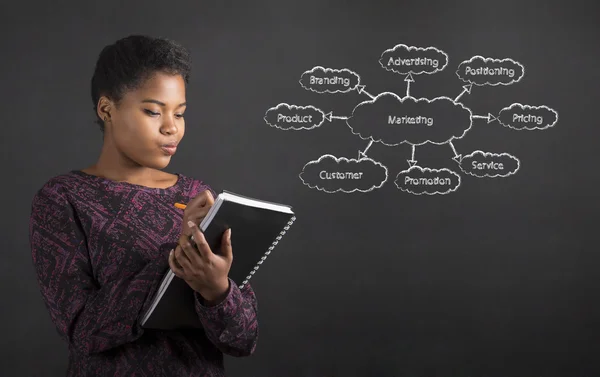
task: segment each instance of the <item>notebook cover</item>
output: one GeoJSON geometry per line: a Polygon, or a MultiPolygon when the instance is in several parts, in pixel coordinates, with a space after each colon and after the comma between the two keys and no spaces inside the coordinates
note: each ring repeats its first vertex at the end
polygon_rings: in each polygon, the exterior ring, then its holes
{"type": "MultiPolygon", "coordinates": [[[[233,262],[228,276],[239,286],[243,283],[280,234],[294,215],[256,207],[249,206],[229,201],[223,201],[204,233],[207,242],[214,254],[221,254],[221,240],[226,229],[232,228],[232,238],[233,262]]],[[[194,293],[184,280],[174,276],[168,288],[143,327],[158,329],[193,328],[202,327],[194,308],[194,293]]]]}

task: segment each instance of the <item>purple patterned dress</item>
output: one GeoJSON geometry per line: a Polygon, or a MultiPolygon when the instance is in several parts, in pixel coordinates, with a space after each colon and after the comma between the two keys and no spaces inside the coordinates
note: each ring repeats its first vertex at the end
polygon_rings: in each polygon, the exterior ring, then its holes
{"type": "Polygon", "coordinates": [[[199,330],[161,331],[142,329],[138,322],[142,313],[147,309],[162,277],[169,267],[168,254],[176,245],[181,229],[183,211],[174,207],[175,202],[187,202],[204,190],[215,191],[203,182],[178,174],[178,183],[166,189],[150,188],[128,183],[112,181],[75,170],[51,179],[37,192],[33,200],[30,222],[30,239],[33,261],[43,299],[59,334],[68,344],[70,353],[67,376],[170,376],[224,376],[223,353],[234,356],[247,356],[254,352],[258,338],[257,301],[250,284],[241,289],[230,279],[230,288],[224,301],[214,306],[205,306],[200,295],[196,295],[196,311],[205,328],[199,330]]]}

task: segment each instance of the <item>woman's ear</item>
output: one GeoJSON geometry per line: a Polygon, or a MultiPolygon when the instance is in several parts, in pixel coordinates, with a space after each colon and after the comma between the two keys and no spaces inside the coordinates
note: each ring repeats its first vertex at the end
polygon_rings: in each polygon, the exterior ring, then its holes
{"type": "Polygon", "coordinates": [[[111,118],[111,111],[113,107],[112,101],[103,95],[99,100],[98,102],[97,109],[97,113],[100,118],[101,119],[106,122],[110,122],[111,118]]]}

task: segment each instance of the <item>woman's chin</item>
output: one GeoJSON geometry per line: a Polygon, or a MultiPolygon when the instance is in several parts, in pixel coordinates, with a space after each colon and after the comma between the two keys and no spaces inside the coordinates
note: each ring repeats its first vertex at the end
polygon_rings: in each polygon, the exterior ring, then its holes
{"type": "Polygon", "coordinates": [[[166,168],[169,164],[171,160],[171,156],[162,156],[159,158],[155,159],[146,162],[145,166],[151,168],[160,170],[166,168]]]}

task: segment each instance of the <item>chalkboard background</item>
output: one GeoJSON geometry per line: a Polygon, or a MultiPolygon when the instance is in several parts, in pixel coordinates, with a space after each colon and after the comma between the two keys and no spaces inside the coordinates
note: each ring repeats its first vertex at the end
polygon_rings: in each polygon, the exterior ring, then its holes
{"type": "Polygon", "coordinates": [[[28,221],[31,198],[47,179],[62,172],[91,165],[98,156],[102,138],[94,123],[88,89],[96,57],[103,46],[131,33],[170,36],[190,48],[194,59],[193,79],[188,89],[187,136],[168,170],[194,176],[215,187],[294,205],[298,220],[252,281],[259,300],[260,342],[251,358],[227,359],[228,376],[271,377],[593,376],[599,374],[600,296],[597,218],[598,160],[599,41],[598,7],[595,2],[555,1],[411,1],[277,1],[241,2],[128,2],[124,3],[54,2],[33,7],[25,4],[2,5],[2,146],[4,163],[1,282],[2,308],[2,369],[5,376],[62,376],[67,362],[66,345],[60,341],[41,300],[30,259],[28,221]],[[506,178],[478,178],[460,172],[450,144],[417,146],[414,156],[420,166],[451,169],[461,175],[461,187],[447,195],[414,195],[400,190],[392,183],[398,173],[409,168],[411,145],[388,146],[373,142],[366,155],[387,167],[389,176],[384,186],[367,192],[329,193],[305,185],[299,175],[306,164],[326,154],[354,159],[370,143],[351,132],[344,119],[333,119],[312,130],[286,131],[268,125],[264,118],[268,109],[282,103],[316,107],[335,116],[349,116],[356,105],[371,98],[357,91],[324,95],[305,89],[299,82],[302,74],[316,66],[356,71],[369,94],[406,92],[405,76],[383,69],[378,60],[383,52],[399,44],[420,47],[434,46],[448,54],[448,67],[434,74],[415,75],[409,91],[415,98],[458,97],[465,84],[455,73],[460,63],[474,56],[515,59],[526,68],[522,80],[511,85],[475,86],[460,101],[476,115],[494,114],[514,103],[545,105],[559,113],[558,123],[544,130],[518,131],[480,118],[453,146],[463,156],[477,150],[509,154],[521,160],[519,172],[506,178]]]}

